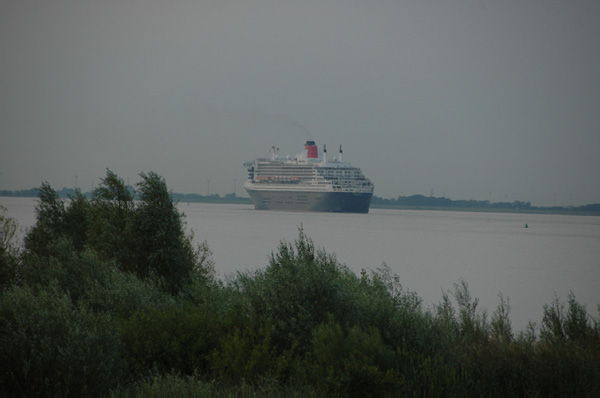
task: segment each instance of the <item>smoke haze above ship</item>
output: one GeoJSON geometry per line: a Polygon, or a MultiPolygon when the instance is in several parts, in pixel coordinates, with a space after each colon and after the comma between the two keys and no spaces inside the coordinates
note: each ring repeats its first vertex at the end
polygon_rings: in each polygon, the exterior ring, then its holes
{"type": "Polygon", "coordinates": [[[286,154],[295,154],[298,144],[310,139],[335,151],[343,143],[345,159],[360,166],[376,186],[376,195],[386,197],[421,194],[492,201],[523,200],[539,205],[600,203],[597,175],[600,168],[600,78],[600,3],[596,1],[559,2],[403,1],[350,2],[244,1],[72,2],[72,0],[6,2],[0,15],[0,52],[3,56],[0,96],[0,189],[26,189],[47,181],[57,188],[76,184],[87,191],[103,177],[107,167],[134,184],[140,171],[153,170],[164,176],[172,191],[205,193],[208,179],[211,193],[227,194],[246,175],[239,162],[266,155],[273,144],[286,154]]]}

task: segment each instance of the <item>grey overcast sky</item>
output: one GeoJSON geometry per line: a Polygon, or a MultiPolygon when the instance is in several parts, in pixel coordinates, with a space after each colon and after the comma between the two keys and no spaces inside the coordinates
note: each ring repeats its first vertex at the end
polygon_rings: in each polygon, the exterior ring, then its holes
{"type": "Polygon", "coordinates": [[[375,184],[375,194],[384,197],[418,194],[496,201],[529,201],[537,205],[574,205],[600,202],[600,1],[468,0],[371,1],[335,0],[322,1],[136,0],[3,0],[0,7],[0,189],[26,189],[47,181],[57,189],[77,185],[85,191],[97,186],[107,167],[132,184],[139,181],[139,172],[155,171],[164,177],[171,191],[206,194],[210,178],[210,193],[231,194],[237,177],[237,195],[241,195],[246,174],[241,162],[266,155],[271,144],[280,148],[282,154],[298,154],[309,137],[333,150],[343,143],[345,159],[362,168],[375,184]]]}

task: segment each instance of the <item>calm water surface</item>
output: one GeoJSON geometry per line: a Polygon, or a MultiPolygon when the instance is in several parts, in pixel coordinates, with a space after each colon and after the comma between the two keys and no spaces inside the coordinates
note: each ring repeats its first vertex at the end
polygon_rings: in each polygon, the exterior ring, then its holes
{"type": "MultiPolygon", "coordinates": [[[[186,214],[187,229],[194,231],[196,241],[206,240],[213,251],[217,271],[221,276],[264,267],[282,239],[293,241],[301,224],[308,236],[329,253],[335,253],[339,261],[354,271],[377,268],[384,262],[398,275],[404,288],[417,292],[427,306],[438,303],[443,291],[453,290],[453,284],[462,279],[468,282],[471,293],[490,314],[496,309],[499,292],[509,299],[514,330],[523,330],[530,319],[540,325],[544,305],[551,302],[555,294],[565,301],[569,291],[573,291],[580,302],[586,304],[588,312],[597,319],[597,306],[600,302],[600,217],[526,214],[514,214],[372,209],[368,214],[304,213],[255,211],[252,206],[190,203],[180,203],[178,208],[186,214]]],[[[27,227],[35,222],[35,200],[23,198],[0,198],[0,203],[9,209],[9,215],[16,218],[21,226],[27,227]]]]}

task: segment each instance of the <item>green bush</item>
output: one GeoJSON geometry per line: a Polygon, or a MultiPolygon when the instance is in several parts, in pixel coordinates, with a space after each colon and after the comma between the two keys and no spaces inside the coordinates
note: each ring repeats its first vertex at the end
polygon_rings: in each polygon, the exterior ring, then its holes
{"type": "Polygon", "coordinates": [[[122,380],[124,365],[120,354],[121,346],[114,322],[109,315],[91,313],[83,307],[74,305],[69,296],[61,292],[56,285],[51,285],[48,289],[39,291],[28,288],[17,288],[4,292],[0,298],[0,385],[5,394],[18,396],[104,395],[122,380]]]}
{"type": "Polygon", "coordinates": [[[600,331],[597,320],[592,320],[588,315],[585,307],[578,302],[572,292],[568,297],[568,307],[565,314],[565,305],[556,296],[550,305],[544,305],[544,313],[540,335],[540,339],[533,357],[534,363],[536,386],[543,394],[555,393],[563,395],[588,395],[593,391],[600,393],[600,331]]]}
{"type": "Polygon", "coordinates": [[[176,398],[181,397],[192,398],[196,397],[201,398],[209,396],[215,396],[216,393],[222,390],[216,383],[206,383],[196,376],[182,376],[174,374],[167,374],[165,375],[152,375],[138,381],[133,384],[126,387],[121,387],[110,392],[112,397],[123,397],[127,398],[134,397],[171,397],[176,398]]]}
{"type": "Polygon", "coordinates": [[[357,326],[351,327],[348,331],[344,331],[341,325],[332,319],[314,329],[312,341],[312,348],[306,360],[307,373],[312,383],[316,384],[319,390],[329,393],[337,393],[356,396],[395,394],[402,393],[404,381],[400,374],[394,369],[395,355],[394,350],[383,343],[379,331],[375,328],[365,331],[357,326]]]}
{"type": "Polygon", "coordinates": [[[45,181],[38,189],[38,195],[39,201],[36,207],[36,223],[30,230],[25,237],[25,246],[28,251],[41,256],[49,255],[48,245],[52,243],[58,237],[64,236],[66,230],[64,221],[66,212],[64,201],[59,196],[57,192],[45,181]]]}
{"type": "Polygon", "coordinates": [[[63,292],[67,293],[73,302],[85,306],[93,312],[102,313],[108,313],[117,318],[127,318],[136,311],[155,306],[165,301],[172,300],[162,292],[157,282],[150,279],[146,280],[140,280],[133,275],[122,271],[117,268],[113,261],[102,260],[94,251],[88,249],[78,252],[66,238],[60,238],[53,243],[47,245],[48,250],[52,252],[50,256],[42,257],[30,254],[20,266],[23,281],[26,286],[34,286],[41,290],[53,282],[63,292]]]}
{"type": "Polygon", "coordinates": [[[13,284],[18,282],[20,278],[19,272],[18,261],[19,249],[15,241],[18,228],[18,224],[14,218],[8,216],[7,210],[4,206],[0,205],[0,292],[13,284]]]}
{"type": "Polygon", "coordinates": [[[171,397],[175,398],[182,397],[271,397],[295,397],[316,396],[315,392],[309,388],[293,388],[276,384],[267,383],[258,386],[249,384],[243,379],[231,384],[226,384],[215,381],[205,381],[199,375],[185,376],[174,374],[154,375],[142,379],[130,385],[121,387],[110,392],[111,397],[171,397]]]}
{"type": "Polygon", "coordinates": [[[212,350],[217,346],[222,332],[220,318],[213,313],[207,312],[193,306],[174,303],[138,312],[129,319],[123,322],[121,328],[121,339],[125,348],[128,364],[133,374],[145,376],[151,371],[156,371],[160,374],[174,372],[184,375],[190,375],[196,372],[205,373],[208,369],[208,358],[212,350]]]}
{"type": "Polygon", "coordinates": [[[348,281],[357,278],[346,267],[339,264],[333,256],[315,248],[314,244],[300,228],[299,238],[293,244],[281,242],[278,252],[271,255],[269,265],[264,270],[238,275],[236,283],[248,304],[248,316],[260,325],[270,324],[273,329],[273,343],[281,353],[295,346],[300,352],[306,352],[309,348],[313,328],[326,321],[329,314],[334,314],[336,319],[347,320],[351,319],[353,301],[348,288],[348,281]]]}
{"type": "Polygon", "coordinates": [[[374,327],[379,330],[385,344],[422,354],[435,352],[438,348],[438,331],[431,315],[422,309],[421,300],[415,293],[403,288],[397,275],[393,274],[387,265],[383,263],[383,266],[371,272],[370,276],[364,270],[350,297],[355,303],[352,317],[355,322],[345,324],[350,325],[355,324],[364,329],[374,327]]]}
{"type": "Polygon", "coordinates": [[[240,380],[245,380],[253,384],[266,379],[277,379],[287,370],[288,364],[285,357],[290,358],[291,352],[279,356],[271,342],[271,335],[272,329],[268,325],[255,332],[252,328],[242,329],[235,327],[220,338],[218,348],[213,351],[210,356],[211,368],[217,378],[230,383],[240,380]]]}
{"type": "Polygon", "coordinates": [[[177,209],[166,186],[164,179],[151,171],[149,174],[141,173],[142,181],[137,185],[139,194],[139,201],[136,207],[131,228],[133,233],[134,250],[137,255],[134,266],[138,275],[142,277],[155,274],[163,279],[166,289],[171,292],[176,292],[188,281],[196,265],[197,260],[190,237],[186,237],[182,221],[183,216],[177,209]]]}
{"type": "Polygon", "coordinates": [[[66,240],[77,253],[90,249],[103,261],[115,263],[122,271],[133,273],[141,278],[158,280],[163,288],[170,293],[177,293],[196,273],[208,279],[212,276],[212,264],[210,258],[210,251],[205,244],[193,248],[191,235],[186,235],[183,220],[184,215],[177,210],[163,178],[152,172],[140,174],[142,181],[137,184],[139,201],[134,201],[135,195],[114,172],[107,170],[107,174],[98,188],[93,193],[93,197],[90,202],[78,191],[71,197],[68,206],[46,182],[39,189],[39,202],[36,208],[37,221],[25,238],[27,254],[43,258],[54,257],[61,253],[52,252],[57,241],[66,240]]]}

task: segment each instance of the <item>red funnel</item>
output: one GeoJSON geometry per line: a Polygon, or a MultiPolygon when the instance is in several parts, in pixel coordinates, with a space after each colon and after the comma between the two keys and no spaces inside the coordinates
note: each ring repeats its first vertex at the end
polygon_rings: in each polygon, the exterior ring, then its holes
{"type": "Polygon", "coordinates": [[[307,158],[318,158],[318,149],[314,141],[306,141],[305,146],[306,151],[307,149],[307,158]]]}

